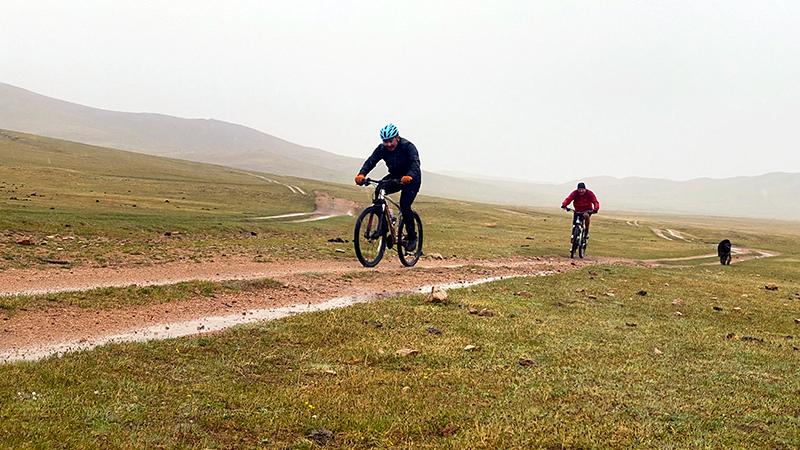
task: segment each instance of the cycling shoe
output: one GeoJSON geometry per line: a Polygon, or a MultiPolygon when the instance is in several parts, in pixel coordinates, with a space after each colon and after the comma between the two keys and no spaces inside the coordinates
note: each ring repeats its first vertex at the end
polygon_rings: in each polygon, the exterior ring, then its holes
{"type": "Polygon", "coordinates": [[[414,236],[409,238],[407,243],[406,245],[406,249],[409,253],[415,251],[418,243],[418,236],[414,236]]]}

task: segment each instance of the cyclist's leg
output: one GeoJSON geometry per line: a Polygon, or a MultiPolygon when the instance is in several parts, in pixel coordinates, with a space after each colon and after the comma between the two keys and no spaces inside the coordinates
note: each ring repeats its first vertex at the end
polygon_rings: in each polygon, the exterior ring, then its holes
{"type": "Polygon", "coordinates": [[[589,213],[585,212],[583,213],[584,221],[584,235],[588,240],[589,233],[589,229],[590,219],[591,215],[589,213]]]}
{"type": "Polygon", "coordinates": [[[407,235],[412,237],[416,235],[415,224],[413,219],[413,215],[411,207],[418,193],[420,185],[419,183],[413,183],[402,188],[401,197],[399,202],[401,213],[404,219],[404,223],[407,231],[407,235]]]}

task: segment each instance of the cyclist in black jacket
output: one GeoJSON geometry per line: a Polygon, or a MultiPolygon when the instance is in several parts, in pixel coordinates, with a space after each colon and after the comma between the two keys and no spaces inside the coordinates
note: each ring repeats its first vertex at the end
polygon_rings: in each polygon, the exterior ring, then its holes
{"type": "MultiPolygon", "coordinates": [[[[418,152],[414,144],[404,138],[400,137],[397,128],[391,123],[381,129],[380,136],[383,142],[375,149],[370,157],[365,162],[355,179],[356,184],[360,185],[368,174],[377,164],[382,159],[385,163],[390,173],[382,179],[401,179],[401,186],[393,185],[388,185],[385,193],[389,194],[401,191],[401,195],[399,204],[403,217],[408,218],[413,217],[411,209],[412,204],[419,191],[421,184],[421,172],[418,152]]],[[[404,220],[408,236],[409,236],[407,250],[413,252],[417,244],[417,236],[413,220],[404,220]]]]}

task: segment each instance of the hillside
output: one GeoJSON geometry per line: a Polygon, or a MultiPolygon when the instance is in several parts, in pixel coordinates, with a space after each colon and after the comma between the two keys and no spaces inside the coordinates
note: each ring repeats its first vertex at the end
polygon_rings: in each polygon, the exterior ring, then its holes
{"type": "Polygon", "coordinates": [[[101,110],[47,97],[0,82],[0,128],[105,147],[253,170],[322,180],[342,182],[351,177],[352,167],[360,167],[360,161],[320,150],[297,145],[247,127],[211,119],[186,119],[151,113],[130,113],[101,110]]]}
{"type": "MultiPolygon", "coordinates": [[[[363,163],[362,159],[346,157],[321,150],[298,145],[244,126],[208,119],[186,119],[151,113],[129,113],[101,110],[47,97],[0,82],[0,128],[99,146],[262,172],[351,185],[353,177],[363,163]]],[[[551,203],[526,201],[526,193],[511,192],[506,188],[424,172],[424,189],[426,194],[464,200],[529,205],[551,203]]],[[[381,164],[371,175],[379,177],[386,173],[381,164]]]]}
{"type": "MultiPolygon", "coordinates": [[[[44,96],[0,82],[0,128],[117,149],[276,174],[330,182],[349,184],[364,160],[334,154],[323,150],[298,145],[247,127],[211,119],[186,119],[151,113],[131,113],[102,110],[44,96]]],[[[787,194],[800,189],[800,173],[774,173],[754,177],[740,177],[725,179],[706,178],[680,182],[662,179],[597,177],[584,180],[598,196],[604,209],[800,220],[800,200],[787,194]]],[[[452,176],[424,172],[423,193],[452,199],[521,206],[557,206],[575,186],[575,181],[558,185],[499,180],[468,175],[452,176]]],[[[373,175],[383,175],[377,168],[373,175]]]]}

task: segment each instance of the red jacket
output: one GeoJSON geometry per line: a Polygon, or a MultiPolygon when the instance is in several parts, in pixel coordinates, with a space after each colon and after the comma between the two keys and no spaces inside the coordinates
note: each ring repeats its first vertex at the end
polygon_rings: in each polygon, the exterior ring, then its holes
{"type": "Polygon", "coordinates": [[[579,194],[578,190],[574,190],[564,201],[561,207],[568,206],[573,201],[573,208],[577,211],[582,212],[590,209],[599,210],[599,202],[593,192],[587,189],[582,196],[579,194]]]}

